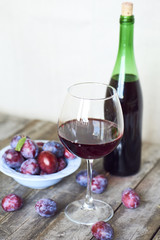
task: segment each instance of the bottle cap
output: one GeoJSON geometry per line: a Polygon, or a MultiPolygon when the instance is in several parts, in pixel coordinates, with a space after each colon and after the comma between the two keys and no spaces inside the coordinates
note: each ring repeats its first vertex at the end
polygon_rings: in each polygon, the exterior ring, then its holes
{"type": "Polygon", "coordinates": [[[122,3],[121,14],[123,16],[132,16],[133,14],[133,3],[129,2],[124,2],[122,3]]]}

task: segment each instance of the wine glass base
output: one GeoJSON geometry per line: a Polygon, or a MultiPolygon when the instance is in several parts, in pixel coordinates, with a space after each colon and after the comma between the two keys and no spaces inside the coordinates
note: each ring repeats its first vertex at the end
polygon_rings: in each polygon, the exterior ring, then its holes
{"type": "Polygon", "coordinates": [[[72,202],[68,205],[67,206],[65,209],[65,215],[73,222],[79,224],[88,225],[92,225],[97,222],[100,221],[107,221],[112,218],[113,214],[113,210],[111,206],[108,204],[100,200],[95,200],[93,201],[94,205],[94,209],[93,207],[92,209],[83,207],[84,201],[84,199],[83,199],[72,202]]]}

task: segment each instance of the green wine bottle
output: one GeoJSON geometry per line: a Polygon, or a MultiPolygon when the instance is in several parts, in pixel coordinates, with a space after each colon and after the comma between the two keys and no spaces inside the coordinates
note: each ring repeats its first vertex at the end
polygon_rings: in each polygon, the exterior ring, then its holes
{"type": "Polygon", "coordinates": [[[133,42],[134,24],[134,17],[132,13],[133,9],[133,3],[122,3],[122,13],[120,17],[120,27],[119,46],[118,53],[116,61],[111,78],[110,85],[114,87],[117,91],[120,101],[122,108],[124,119],[124,134],[120,143],[114,151],[104,158],[104,169],[114,175],[123,176],[129,176],[134,174],[138,172],[140,168],[141,158],[142,131],[142,111],[143,107],[142,98],[142,93],[137,69],[134,54],[133,42]]]}

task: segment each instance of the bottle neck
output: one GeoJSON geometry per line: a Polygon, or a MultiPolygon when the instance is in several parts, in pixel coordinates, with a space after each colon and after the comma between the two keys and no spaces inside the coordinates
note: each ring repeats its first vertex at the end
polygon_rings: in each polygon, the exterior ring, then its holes
{"type": "Polygon", "coordinates": [[[123,77],[122,75],[135,75],[137,80],[138,80],[138,74],[136,65],[135,61],[134,52],[133,42],[134,28],[134,17],[133,15],[131,16],[121,16],[120,19],[120,29],[119,42],[119,46],[118,53],[114,69],[112,75],[112,77],[116,75],[117,76],[116,78],[120,75],[123,77]]]}
{"type": "Polygon", "coordinates": [[[131,55],[131,52],[134,56],[133,43],[134,26],[134,16],[129,17],[125,17],[121,16],[120,19],[120,28],[119,45],[119,51],[120,51],[124,54],[128,56],[128,51],[131,55]],[[130,19],[132,20],[128,21],[126,20],[130,19]],[[133,17],[132,19],[131,17],[132,17],[133,17]]]}

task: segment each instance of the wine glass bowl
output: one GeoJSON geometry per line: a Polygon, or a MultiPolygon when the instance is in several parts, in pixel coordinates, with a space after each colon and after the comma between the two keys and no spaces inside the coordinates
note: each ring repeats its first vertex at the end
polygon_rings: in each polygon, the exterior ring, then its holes
{"type": "Polygon", "coordinates": [[[68,218],[74,222],[81,224],[90,225],[101,220],[108,221],[113,215],[113,210],[111,206],[105,202],[93,199],[91,192],[92,168],[93,160],[100,158],[110,153],[118,145],[123,133],[123,117],[120,103],[115,89],[105,84],[92,82],[85,83],[81,83],[73,85],[69,89],[62,108],[58,123],[58,134],[61,141],[64,145],[66,147],[76,155],[87,160],[87,170],[88,176],[87,187],[87,191],[85,199],[78,200],[71,203],[65,208],[65,213],[68,218]]]}

